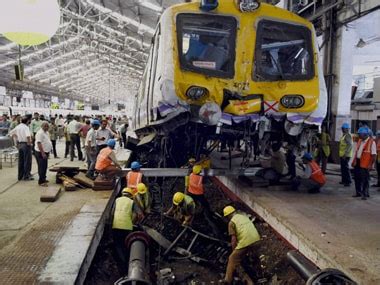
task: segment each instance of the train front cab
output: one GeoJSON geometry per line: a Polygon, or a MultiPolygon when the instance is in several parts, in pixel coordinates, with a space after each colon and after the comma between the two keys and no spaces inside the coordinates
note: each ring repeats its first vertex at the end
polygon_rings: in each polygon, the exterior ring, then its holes
{"type": "Polygon", "coordinates": [[[220,1],[218,8],[214,12],[206,13],[199,11],[199,3],[193,3],[186,5],[176,6],[173,11],[176,30],[173,36],[176,42],[174,55],[174,75],[175,89],[179,97],[191,105],[196,105],[200,106],[210,101],[218,104],[224,113],[234,116],[244,116],[252,114],[264,115],[269,110],[274,116],[288,113],[309,114],[318,108],[319,102],[319,72],[317,66],[318,57],[316,48],[314,31],[311,23],[285,10],[269,5],[261,4],[260,8],[252,12],[244,13],[239,10],[233,1],[220,1]]]}

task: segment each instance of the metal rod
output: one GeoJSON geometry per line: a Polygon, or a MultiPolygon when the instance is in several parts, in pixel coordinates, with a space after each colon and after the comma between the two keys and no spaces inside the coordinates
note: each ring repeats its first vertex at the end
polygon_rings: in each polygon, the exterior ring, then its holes
{"type": "Polygon", "coordinates": [[[189,228],[185,227],[182,231],[177,237],[166,250],[163,255],[164,256],[166,256],[174,247],[187,230],[189,228]]]}

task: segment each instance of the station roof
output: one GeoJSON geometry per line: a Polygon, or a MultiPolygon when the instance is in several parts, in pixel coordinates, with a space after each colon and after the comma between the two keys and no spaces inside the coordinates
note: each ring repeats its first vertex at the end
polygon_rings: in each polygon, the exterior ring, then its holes
{"type": "Polygon", "coordinates": [[[169,6],[184,1],[178,0],[60,0],[61,10],[61,24],[55,36],[47,43],[37,46],[20,47],[0,35],[0,85],[6,86],[10,90],[28,90],[38,94],[53,96],[57,96],[101,104],[109,100],[126,103],[132,99],[137,90],[146,62],[151,41],[156,25],[163,10],[169,6]],[[18,63],[19,57],[24,68],[25,78],[23,82],[15,81],[14,65],[18,63]]]}

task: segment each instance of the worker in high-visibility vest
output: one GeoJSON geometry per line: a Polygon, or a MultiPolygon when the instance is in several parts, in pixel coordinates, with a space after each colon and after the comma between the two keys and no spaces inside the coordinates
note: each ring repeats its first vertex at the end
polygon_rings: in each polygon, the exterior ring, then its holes
{"type": "Polygon", "coordinates": [[[344,123],[342,126],[342,133],[343,133],[339,143],[339,153],[341,168],[341,180],[340,184],[342,184],[347,187],[350,186],[352,182],[349,167],[349,162],[352,156],[353,152],[353,142],[352,137],[349,131],[350,131],[350,127],[348,123],[344,123]]]}
{"type": "Polygon", "coordinates": [[[120,176],[122,172],[121,171],[121,166],[117,160],[116,157],[114,150],[116,143],[117,142],[113,139],[109,139],[107,142],[107,147],[102,149],[101,150],[98,155],[97,158],[95,166],[96,171],[105,176],[108,178],[112,178],[115,176],[120,176]]]}
{"type": "Polygon", "coordinates": [[[304,173],[301,177],[297,177],[293,182],[293,189],[301,192],[314,193],[319,193],[321,188],[326,182],[326,178],[318,164],[314,161],[310,153],[305,153],[302,158],[303,165],[304,169],[304,173]]]}
{"type": "Polygon", "coordinates": [[[192,172],[189,177],[189,183],[188,188],[186,194],[187,194],[192,197],[195,201],[202,205],[202,206],[204,210],[204,214],[209,217],[211,216],[210,212],[211,212],[209,203],[205,197],[203,178],[200,174],[203,168],[199,165],[194,165],[192,171],[192,172]]]}
{"type": "Polygon", "coordinates": [[[125,239],[129,233],[133,231],[133,225],[137,217],[136,212],[136,206],[133,200],[133,190],[129,188],[124,188],[122,191],[122,196],[116,199],[112,211],[112,230],[113,234],[114,244],[118,258],[125,264],[127,263],[126,257],[127,255],[126,248],[124,244],[125,239]]]}
{"type": "Polygon", "coordinates": [[[233,250],[229,257],[225,277],[222,283],[228,284],[232,284],[234,272],[241,262],[244,257],[249,251],[253,249],[254,244],[260,240],[260,236],[254,224],[245,213],[236,211],[234,207],[230,206],[226,206],[223,210],[223,215],[229,220],[228,229],[228,233],[231,237],[231,245],[233,250]]]}
{"type": "Polygon", "coordinates": [[[319,166],[320,162],[322,166],[322,171],[324,174],[326,173],[327,163],[329,157],[331,152],[330,146],[331,140],[330,136],[328,133],[327,128],[328,127],[324,126],[322,128],[322,132],[319,136],[319,138],[317,142],[317,149],[316,149],[314,154],[315,160],[319,166]]]}
{"type": "Polygon", "coordinates": [[[377,155],[376,144],[370,135],[369,129],[366,127],[362,127],[358,129],[359,140],[357,143],[352,164],[354,168],[354,172],[355,188],[356,192],[352,197],[362,197],[361,200],[366,200],[369,196],[369,183],[370,179],[369,170],[372,169],[374,163],[377,155]]]}
{"type": "Polygon", "coordinates": [[[380,187],[380,131],[379,129],[376,133],[376,147],[377,151],[376,164],[377,175],[378,175],[377,179],[378,179],[376,184],[372,185],[374,187],[380,187]]]}
{"type": "Polygon", "coordinates": [[[192,172],[193,166],[195,165],[196,161],[196,159],[192,157],[188,160],[187,164],[182,167],[182,168],[186,168],[188,169],[188,173],[185,177],[185,192],[187,191],[189,184],[189,177],[192,172]]]}
{"type": "Polygon", "coordinates": [[[184,225],[191,225],[192,222],[195,214],[195,205],[194,200],[190,196],[185,194],[181,192],[176,192],[173,197],[172,203],[173,203],[172,207],[164,214],[169,216],[173,215],[175,219],[176,219],[184,225]]]}
{"type": "Polygon", "coordinates": [[[133,161],[131,164],[131,170],[127,175],[127,187],[133,189],[135,196],[137,193],[137,185],[140,183],[146,183],[146,181],[144,181],[143,175],[140,169],[142,165],[137,161],[133,161]]]}
{"type": "Polygon", "coordinates": [[[151,201],[152,203],[151,197],[149,191],[147,187],[144,183],[139,183],[137,186],[137,193],[134,197],[134,200],[139,210],[138,217],[139,215],[139,220],[142,220],[145,216],[149,214],[151,210],[151,201]]]}

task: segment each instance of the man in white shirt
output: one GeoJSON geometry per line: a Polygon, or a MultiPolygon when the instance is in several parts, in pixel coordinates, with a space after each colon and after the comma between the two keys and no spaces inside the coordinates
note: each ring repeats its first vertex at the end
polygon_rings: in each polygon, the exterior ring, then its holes
{"type": "Polygon", "coordinates": [[[362,197],[361,200],[366,200],[369,196],[369,183],[370,179],[369,170],[372,169],[374,163],[376,158],[377,153],[376,146],[375,142],[370,135],[370,130],[366,127],[362,127],[358,129],[359,140],[355,150],[354,159],[352,165],[354,168],[354,172],[355,188],[356,192],[352,197],[362,197]]]}
{"type": "Polygon", "coordinates": [[[97,132],[96,140],[97,142],[97,151],[98,155],[99,153],[103,148],[107,147],[107,143],[109,139],[111,139],[114,135],[112,131],[108,128],[107,129],[108,123],[109,122],[105,119],[104,118],[101,122],[101,127],[97,132]]]}
{"type": "Polygon", "coordinates": [[[34,180],[30,173],[31,172],[32,156],[32,136],[29,128],[27,124],[29,120],[27,117],[23,117],[20,124],[13,129],[9,132],[9,136],[16,138],[18,150],[19,150],[18,171],[18,180],[34,180]]]}
{"type": "Polygon", "coordinates": [[[39,180],[38,183],[40,186],[47,187],[48,185],[48,181],[46,180],[46,176],[48,164],[48,156],[52,149],[52,144],[49,136],[48,129],[49,131],[49,126],[48,122],[44,121],[41,126],[41,129],[36,133],[35,140],[36,145],[35,146],[35,156],[37,161],[38,167],[39,180]]]}
{"type": "Polygon", "coordinates": [[[99,120],[93,120],[92,124],[92,128],[88,131],[85,140],[85,147],[87,156],[88,164],[88,170],[86,176],[92,179],[94,178],[94,174],[97,155],[96,133],[99,128],[100,124],[99,120]]]}
{"type": "Polygon", "coordinates": [[[78,160],[83,160],[83,155],[81,150],[79,133],[82,126],[82,124],[78,122],[79,118],[78,116],[75,116],[73,120],[69,123],[67,127],[70,138],[70,160],[73,161],[74,157],[74,147],[76,146],[78,153],[78,160]]]}

